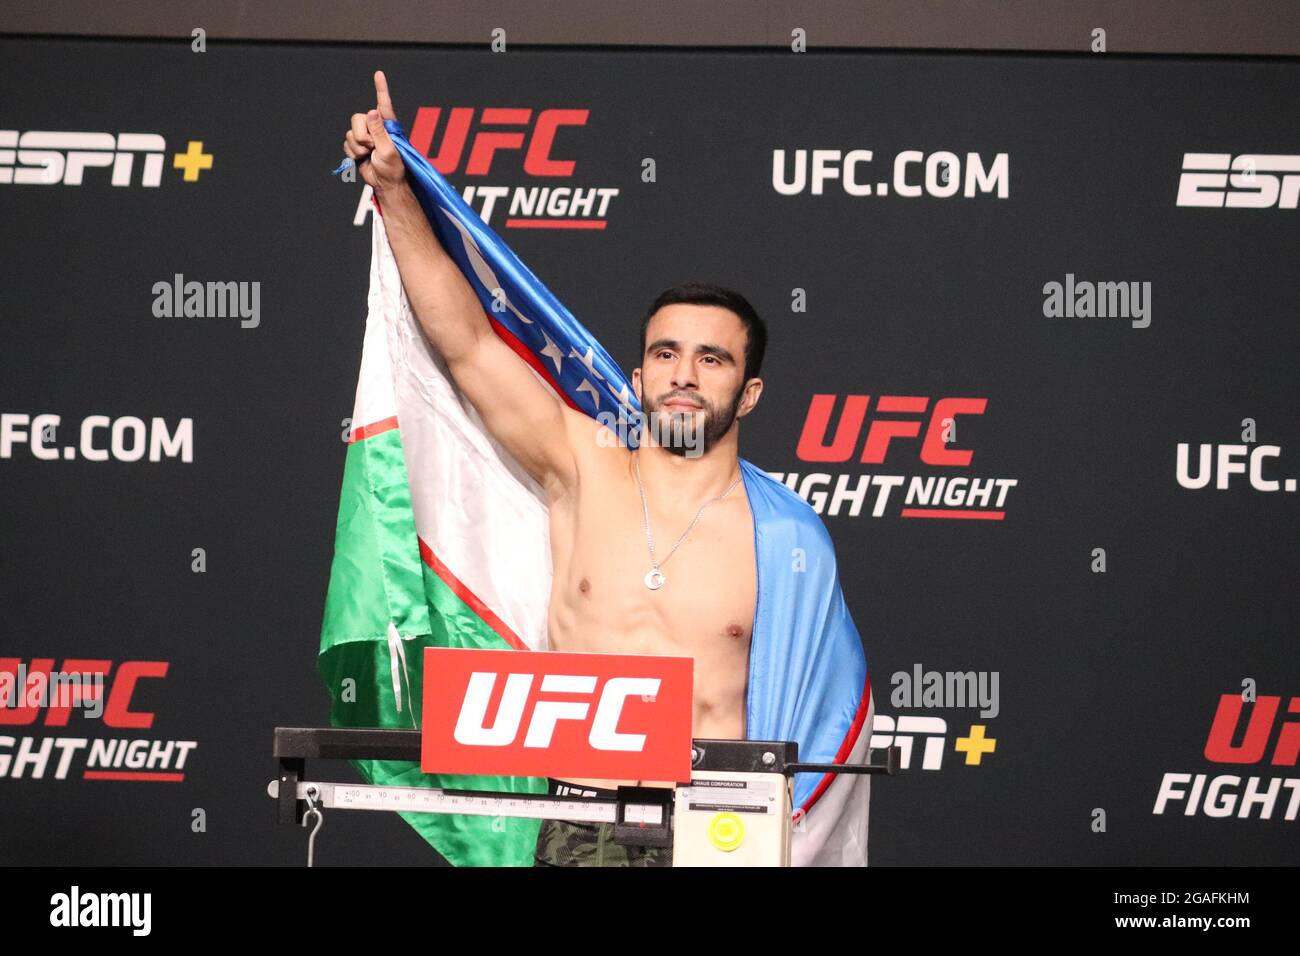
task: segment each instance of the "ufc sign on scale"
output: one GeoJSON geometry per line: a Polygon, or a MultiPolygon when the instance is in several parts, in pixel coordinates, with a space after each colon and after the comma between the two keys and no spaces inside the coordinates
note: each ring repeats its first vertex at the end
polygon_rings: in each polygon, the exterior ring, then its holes
{"type": "Polygon", "coordinates": [[[692,659],[654,656],[440,648],[425,648],[421,767],[424,772],[599,778],[688,782],[691,778],[692,706],[692,659]]]}

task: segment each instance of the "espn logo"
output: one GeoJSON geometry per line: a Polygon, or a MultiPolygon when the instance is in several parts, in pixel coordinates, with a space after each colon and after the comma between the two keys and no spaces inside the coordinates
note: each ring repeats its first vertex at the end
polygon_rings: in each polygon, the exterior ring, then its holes
{"type": "Polygon", "coordinates": [[[119,188],[131,185],[136,155],[143,157],[142,186],[159,187],[164,163],[165,139],[159,134],[88,132],[32,131],[0,130],[0,184],[82,185],[86,168],[112,167],[111,184],[119,188]]]}
{"type": "Polygon", "coordinates": [[[869,748],[881,749],[897,746],[901,748],[899,765],[901,769],[910,769],[915,736],[919,735],[924,742],[921,770],[941,770],[947,731],[947,723],[943,718],[918,716],[900,716],[896,718],[888,715],[876,714],[873,721],[869,748]]]}
{"type": "Polygon", "coordinates": [[[1227,153],[1185,153],[1176,204],[1182,207],[1246,208],[1269,208],[1296,209],[1300,192],[1300,155],[1268,154],[1244,154],[1234,157],[1227,153]]]}
{"type": "Polygon", "coordinates": [[[689,781],[693,722],[693,659],[619,654],[585,654],[451,648],[425,648],[421,765],[424,772],[689,781]]]}

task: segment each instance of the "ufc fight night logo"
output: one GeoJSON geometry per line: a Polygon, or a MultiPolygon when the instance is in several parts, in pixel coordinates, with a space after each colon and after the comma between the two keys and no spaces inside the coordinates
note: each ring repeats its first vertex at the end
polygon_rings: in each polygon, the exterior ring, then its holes
{"type": "Polygon", "coordinates": [[[1177,814],[1221,819],[1256,820],[1294,823],[1300,813],[1300,778],[1293,774],[1300,760],[1300,696],[1256,695],[1251,692],[1221,695],[1205,740],[1203,756],[1207,762],[1222,765],[1228,772],[1211,776],[1206,773],[1164,772],[1152,811],[1154,815],[1177,814]],[[1242,775],[1247,768],[1259,771],[1253,775],[1242,775]]]}
{"type": "Polygon", "coordinates": [[[425,772],[668,780],[689,780],[692,719],[692,659],[651,656],[432,648],[425,650],[421,767],[425,772]]]}
{"type": "Polygon", "coordinates": [[[524,174],[534,177],[572,177],[576,164],[575,160],[553,156],[557,136],[565,126],[582,127],[587,123],[590,111],[585,109],[543,109],[536,112],[527,108],[490,108],[460,107],[449,110],[437,152],[430,151],[443,110],[439,107],[419,107],[408,138],[412,146],[428,157],[433,167],[445,176],[460,173],[470,176],[490,175],[493,161],[499,152],[520,154],[524,174]]]}
{"type": "Polygon", "coordinates": [[[968,426],[958,423],[985,414],[989,401],[981,397],[946,397],[852,394],[813,394],[795,452],[801,462],[868,466],[856,474],[841,472],[769,473],[805,499],[821,515],[859,517],[870,502],[870,516],[962,520],[1005,520],[1007,498],[1019,479],[953,473],[953,469],[970,469],[976,452],[958,439],[958,431],[965,435],[968,426]],[[890,473],[900,459],[939,470],[931,474],[890,473]]]}
{"type": "Polygon", "coordinates": [[[0,658],[0,780],[88,780],[183,783],[191,753],[199,746],[195,740],[161,739],[136,734],[154,728],[155,712],[146,709],[158,693],[158,685],[168,676],[169,661],[86,659],[64,659],[56,671],[54,658],[0,658]],[[66,675],[78,675],[81,679],[68,683],[66,675]],[[49,728],[67,729],[49,734],[49,728]]]}
{"type": "MultiPolygon", "coordinates": [[[[577,133],[589,122],[589,109],[474,107],[443,108],[426,106],[417,109],[408,142],[445,177],[465,177],[463,197],[489,225],[496,214],[504,215],[504,228],[605,230],[612,202],[621,192],[617,187],[578,184],[572,181],[578,164],[572,153],[577,133]],[[546,182],[523,185],[503,185],[482,182],[484,177],[521,176],[546,182]]],[[[370,209],[370,187],[365,188],[353,223],[362,225],[370,209]]]]}

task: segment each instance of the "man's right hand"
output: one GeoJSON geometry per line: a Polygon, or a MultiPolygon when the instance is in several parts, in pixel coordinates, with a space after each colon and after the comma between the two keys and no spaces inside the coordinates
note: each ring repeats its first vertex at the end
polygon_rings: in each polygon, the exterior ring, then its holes
{"type": "Polygon", "coordinates": [[[478,413],[490,433],[554,500],[577,489],[577,447],[584,452],[604,447],[600,434],[607,428],[583,412],[567,407],[493,329],[476,292],[440,243],[415,193],[406,184],[405,164],[382,123],[395,117],[383,72],[374,73],[377,109],[354,114],[343,148],[382,202],[382,219],[410,306],[425,336],[446,363],[453,380],[478,413]]]}
{"type": "Polygon", "coordinates": [[[363,180],[378,193],[401,184],[405,177],[405,164],[383,125],[385,120],[396,119],[383,71],[376,71],[374,78],[377,107],[366,113],[354,113],[351,118],[351,129],[347,132],[344,144],[344,153],[353,159],[363,180]]]}

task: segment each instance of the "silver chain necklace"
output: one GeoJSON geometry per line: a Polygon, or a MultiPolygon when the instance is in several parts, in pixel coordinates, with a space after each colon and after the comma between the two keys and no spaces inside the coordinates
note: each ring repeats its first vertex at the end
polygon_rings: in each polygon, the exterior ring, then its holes
{"type": "Polygon", "coordinates": [[[725,497],[740,481],[743,476],[743,471],[725,492],[707,501],[700,508],[692,522],[678,540],[662,563],[656,561],[648,511],[648,506],[639,470],[639,453],[634,453],[637,482],[642,501],[646,535],[652,566],[643,579],[647,588],[654,590],[661,588],[667,581],[660,567],[667,562],[699,520],[703,512],[708,505],[725,497]]]}

